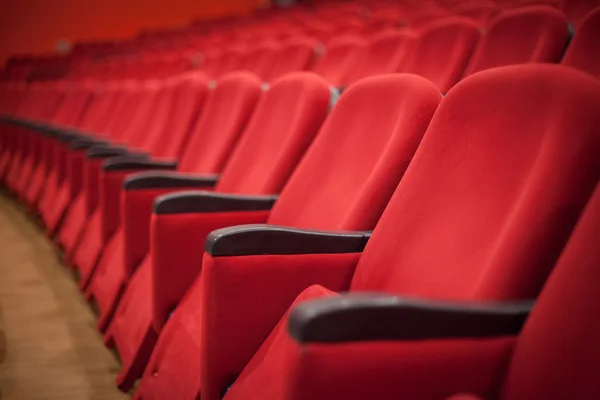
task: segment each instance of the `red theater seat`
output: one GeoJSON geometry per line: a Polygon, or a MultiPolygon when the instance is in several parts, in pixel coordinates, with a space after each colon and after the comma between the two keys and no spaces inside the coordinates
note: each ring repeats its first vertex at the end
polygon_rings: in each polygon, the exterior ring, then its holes
{"type": "MultiPolygon", "coordinates": [[[[380,294],[357,294],[334,296],[298,303],[286,320],[288,332],[274,340],[286,346],[285,361],[264,386],[278,386],[279,396],[262,396],[258,393],[247,395],[244,399],[325,399],[338,398],[361,399],[376,393],[378,399],[517,400],[543,399],[548,400],[576,399],[589,400],[600,398],[600,390],[596,372],[600,367],[600,351],[594,344],[600,332],[600,323],[596,317],[600,311],[600,298],[596,284],[600,276],[600,253],[596,250],[600,237],[600,187],[598,187],[585,210],[531,312],[527,317],[532,302],[506,303],[434,301],[380,294]]],[[[241,398],[236,385],[226,399],[241,398]]]]}
{"type": "Polygon", "coordinates": [[[576,31],[578,30],[587,16],[596,8],[600,6],[600,1],[596,0],[562,0],[559,7],[573,24],[576,31]]]}
{"type": "Polygon", "coordinates": [[[401,70],[407,59],[409,59],[416,35],[410,31],[404,30],[391,29],[377,35],[370,39],[367,46],[352,69],[355,71],[351,78],[350,82],[363,78],[381,74],[395,73],[401,70]]]}
{"type": "Polygon", "coordinates": [[[243,65],[240,69],[249,71],[257,75],[264,81],[269,81],[276,61],[277,55],[280,50],[279,44],[275,42],[270,41],[261,44],[249,51],[243,63],[243,65]]]}
{"type": "MultiPolygon", "coordinates": [[[[23,149],[23,156],[20,162],[12,166],[13,176],[12,174],[13,182],[9,181],[6,183],[11,184],[14,192],[21,200],[25,201],[26,192],[33,178],[35,168],[41,160],[43,155],[44,135],[32,128],[26,128],[21,132],[25,137],[26,145],[23,149]]],[[[46,83],[39,87],[38,100],[33,110],[35,114],[27,117],[33,119],[37,123],[45,124],[53,120],[57,117],[61,117],[67,84],[61,83],[46,83]]]]}
{"type": "MultiPolygon", "coordinates": [[[[193,74],[169,80],[159,93],[161,97],[152,109],[152,115],[148,115],[149,121],[143,132],[136,132],[131,141],[131,145],[140,144],[132,150],[145,151],[156,159],[164,161],[153,165],[148,169],[173,169],[186,143],[193,124],[202,109],[207,90],[207,79],[202,75],[193,74]],[[141,133],[142,137],[135,141],[141,133]]],[[[92,165],[86,179],[94,173],[97,187],[93,188],[98,198],[97,207],[92,206],[93,211],[88,220],[82,222],[80,242],[72,253],[73,265],[77,267],[85,277],[94,267],[102,249],[119,226],[119,201],[122,184],[127,174],[135,171],[136,169],[106,171],[102,169],[103,160],[99,159],[97,165],[92,165]]],[[[85,194],[89,202],[90,191],[85,194]]]]}
{"type": "Polygon", "coordinates": [[[567,18],[559,11],[548,6],[528,6],[505,11],[489,21],[483,36],[473,54],[465,75],[465,77],[481,70],[508,65],[531,63],[559,63],[570,36],[567,18]]]}
{"type": "Polygon", "coordinates": [[[431,23],[420,30],[409,59],[402,71],[419,75],[428,79],[438,86],[441,92],[445,93],[459,81],[463,74],[475,46],[480,37],[479,29],[474,23],[466,19],[453,17],[431,23]]]}
{"type": "MultiPolygon", "coordinates": [[[[92,82],[82,82],[78,84],[72,85],[66,89],[61,103],[53,118],[49,121],[52,126],[64,127],[75,126],[80,122],[87,111],[92,102],[97,85],[92,82]]],[[[25,194],[25,200],[31,210],[37,208],[39,198],[42,192],[43,188],[52,185],[56,185],[55,181],[50,182],[47,178],[51,175],[50,172],[53,168],[61,168],[63,165],[54,164],[53,154],[56,138],[51,132],[47,132],[41,136],[41,157],[38,163],[34,167],[33,175],[25,194]]],[[[41,209],[40,211],[43,218],[45,216],[41,209]]]]}
{"type": "Polygon", "coordinates": [[[466,17],[471,19],[475,22],[479,24],[484,25],[500,11],[496,6],[488,4],[473,4],[462,7],[455,11],[458,15],[466,17]]]}
{"type": "MultiPolygon", "coordinates": [[[[288,183],[270,212],[266,212],[262,221],[292,232],[296,229],[369,230],[375,225],[388,200],[404,173],[441,98],[439,91],[428,81],[415,75],[397,74],[364,79],[349,87],[340,98],[312,146],[288,183]]],[[[195,398],[200,390],[200,366],[201,348],[198,340],[202,335],[197,312],[202,309],[197,284],[192,286],[180,308],[175,307],[200,271],[202,261],[200,252],[181,254],[182,249],[195,245],[211,231],[210,221],[215,218],[225,221],[227,213],[213,214],[207,206],[196,208],[194,213],[182,213],[161,211],[187,198],[183,193],[181,197],[161,198],[156,201],[152,229],[152,287],[147,280],[145,292],[138,291],[137,307],[151,299],[154,305],[154,325],[146,328],[151,332],[158,332],[166,322],[137,394],[138,398],[149,399],[170,398],[169,393],[176,397],[195,398]],[[190,243],[175,243],[171,238],[180,236],[185,231],[190,243]],[[192,218],[198,218],[195,229],[191,229],[192,218]],[[168,321],[168,314],[175,309],[168,321]]],[[[355,261],[358,254],[332,255],[330,262],[336,265],[355,261]]],[[[312,264],[314,255],[308,254],[298,261],[298,268],[312,264]]],[[[280,242],[284,254],[284,247],[299,242],[291,235],[280,242]]],[[[212,398],[216,395],[212,386],[212,394],[202,391],[202,397],[212,398]]],[[[121,316],[117,314],[109,330],[109,335],[121,316]]],[[[255,243],[270,243],[270,238],[264,237],[255,243]]],[[[364,241],[364,235],[358,235],[357,244],[364,241]]],[[[203,195],[206,206],[210,195],[203,195]]],[[[264,286],[265,292],[272,292],[271,288],[264,286]]],[[[255,259],[260,263],[264,261],[260,256],[255,259]]],[[[122,316],[124,321],[129,317],[128,313],[122,316]]]]}
{"type": "MultiPolygon", "coordinates": [[[[104,123],[105,128],[97,131],[106,133],[97,136],[121,148],[104,147],[95,143],[90,147],[85,149],[82,166],[84,178],[81,190],[71,204],[65,214],[64,220],[58,232],[57,241],[65,250],[68,262],[72,264],[72,257],[79,241],[80,235],[88,219],[96,208],[99,168],[104,158],[127,153],[126,146],[137,148],[141,147],[148,126],[155,107],[162,98],[160,88],[165,89],[156,81],[145,82],[138,88],[116,104],[122,107],[118,113],[108,111],[111,119],[104,123]]],[[[43,194],[41,200],[41,207],[45,201],[51,202],[53,195],[46,190],[43,194]]]]}
{"type": "MultiPolygon", "coordinates": [[[[87,149],[102,143],[108,143],[111,135],[117,136],[124,117],[131,117],[137,98],[141,93],[141,87],[131,82],[120,84],[108,84],[95,88],[89,103],[80,119],[55,132],[52,131],[46,146],[45,176],[42,174],[32,185],[31,191],[37,191],[38,203],[38,210],[46,227],[49,236],[53,236],[59,226],[63,215],[70,204],[81,189],[83,180],[84,161],[87,149]]],[[[82,101],[78,97],[75,102],[82,101]]]]}
{"type": "Polygon", "coordinates": [[[288,73],[307,70],[311,68],[316,56],[319,44],[315,39],[299,37],[289,39],[282,44],[272,71],[270,76],[271,80],[279,78],[288,73]]]}
{"type": "MultiPolygon", "coordinates": [[[[30,129],[27,126],[17,127],[16,145],[10,165],[5,178],[5,185],[18,196],[24,196],[24,185],[29,182],[35,160],[36,163],[40,154],[40,139],[38,134],[34,130],[30,129]]],[[[33,121],[38,122],[50,120],[59,106],[63,96],[63,88],[61,84],[49,83],[37,83],[31,85],[27,90],[26,97],[20,106],[18,112],[19,117],[26,121],[33,121]]]]}
{"type": "Polygon", "coordinates": [[[579,69],[592,75],[600,79],[600,55],[598,51],[600,43],[600,8],[596,8],[583,21],[570,44],[562,60],[562,64],[579,69]]]}
{"type": "Polygon", "coordinates": [[[3,120],[2,129],[0,132],[2,139],[2,147],[0,153],[0,181],[5,185],[6,176],[18,146],[18,128],[14,126],[14,118],[16,118],[19,111],[26,99],[26,85],[17,83],[8,83],[6,89],[6,102],[3,106],[3,120]]]}
{"type": "MultiPolygon", "coordinates": [[[[252,113],[261,93],[261,82],[256,76],[243,72],[228,74],[218,81],[215,88],[211,91],[204,110],[193,129],[180,162],[176,164],[162,162],[158,160],[137,160],[129,156],[117,157],[103,165],[102,178],[105,186],[102,195],[113,203],[112,210],[104,207],[101,211],[103,223],[109,218],[114,219],[122,214],[124,226],[120,228],[120,217],[113,226],[110,232],[104,228],[104,239],[106,246],[99,260],[98,269],[105,275],[107,267],[118,272],[123,271],[123,241],[128,241],[128,257],[136,260],[125,264],[137,266],[148,250],[148,232],[153,199],[160,194],[177,190],[177,186],[153,187],[146,190],[124,191],[122,186],[127,177],[138,171],[149,170],[171,165],[177,172],[203,174],[212,179],[190,181],[187,187],[200,187],[210,189],[214,184],[212,177],[222,171],[239,137],[252,113]],[[128,240],[123,237],[126,231],[128,240]]],[[[94,264],[87,268],[81,268],[80,288],[85,289],[94,272],[94,264]]],[[[179,188],[186,188],[186,182],[181,180],[179,188]]]]}
{"type": "MultiPolygon", "coordinates": [[[[555,65],[524,65],[493,69],[475,75],[456,85],[442,101],[412,162],[362,253],[355,243],[365,234],[348,234],[346,252],[335,246],[336,257],[315,245],[312,250],[300,245],[326,233],[298,232],[296,256],[289,239],[284,256],[278,256],[276,237],[295,234],[291,230],[241,226],[210,233],[200,278],[168,323],[184,310],[191,310],[183,324],[196,327],[201,348],[202,399],[215,400],[231,381],[235,381],[225,400],[246,399],[318,398],[321,394],[310,382],[322,383],[324,398],[390,398],[390,392],[405,373],[394,368],[397,352],[403,351],[393,343],[379,342],[362,345],[298,347],[285,333],[285,313],[292,303],[317,298],[337,298],[338,291],[387,293],[436,301],[507,301],[527,299],[537,296],[598,181],[600,141],[600,83],[583,73],[555,65]],[[385,385],[368,384],[375,377],[387,376],[385,385]],[[269,241],[257,240],[267,234],[269,241]]],[[[429,385],[408,378],[407,387],[436,390],[438,379],[429,385]]],[[[188,363],[179,361],[168,374],[185,377],[188,363]]],[[[447,354],[434,343],[425,350],[429,357],[442,358],[447,354]]],[[[461,382],[470,380],[470,372],[455,365],[452,370],[461,382]]],[[[484,343],[471,355],[482,356],[494,351],[484,343]]],[[[192,341],[182,351],[191,355],[192,341]]],[[[333,234],[329,239],[341,246],[333,234]]]]}
{"type": "Polygon", "coordinates": [[[330,41],[326,46],[325,52],[322,58],[317,61],[312,70],[321,76],[333,85],[339,87],[344,87],[351,83],[353,78],[356,73],[356,65],[360,62],[367,46],[367,41],[359,36],[351,35],[344,35],[330,41]]]}
{"type": "MultiPolygon", "coordinates": [[[[164,239],[158,239],[161,251],[170,254],[174,251],[177,257],[171,267],[184,271],[179,275],[183,279],[198,266],[202,254],[193,246],[181,245],[181,240],[189,240],[196,235],[206,234],[215,228],[237,223],[264,222],[271,205],[312,141],[327,113],[330,99],[330,89],[323,79],[311,73],[294,73],[276,81],[263,97],[239,142],[218,179],[214,177],[189,177],[177,175],[146,174],[132,177],[126,184],[124,206],[128,215],[124,216],[123,247],[114,249],[113,263],[102,266],[90,284],[90,290],[101,311],[100,330],[106,328],[118,304],[118,308],[105,337],[107,343],[116,345],[124,365],[117,381],[122,389],[127,390],[141,374],[157,335],[150,328],[152,317],[152,303],[146,295],[152,290],[148,279],[152,272],[151,258],[146,254],[149,249],[151,208],[144,215],[137,212],[135,199],[141,190],[155,189],[153,197],[146,196],[149,206],[159,190],[172,191],[176,188],[214,188],[214,196],[205,191],[191,196],[191,200],[177,195],[161,213],[167,213],[160,219],[171,226],[164,239]],[[196,207],[196,197],[216,204],[218,212],[210,214],[191,213],[196,207]],[[223,210],[223,206],[242,203],[247,198],[250,208],[223,210]],[[127,289],[120,304],[120,298],[127,283],[127,289]],[[182,239],[173,241],[176,236],[182,239]]],[[[178,289],[184,282],[172,280],[169,295],[178,289]]]]}
{"type": "Polygon", "coordinates": [[[228,49],[224,51],[218,56],[217,65],[213,67],[216,72],[214,76],[219,77],[227,73],[245,69],[243,68],[247,57],[249,49],[245,46],[236,46],[228,49]]]}

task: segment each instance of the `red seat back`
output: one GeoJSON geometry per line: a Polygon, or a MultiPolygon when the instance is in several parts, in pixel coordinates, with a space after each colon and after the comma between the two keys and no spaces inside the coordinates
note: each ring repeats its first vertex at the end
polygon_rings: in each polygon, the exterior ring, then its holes
{"type": "Polygon", "coordinates": [[[122,144],[128,145],[132,147],[143,147],[144,139],[148,129],[150,128],[150,121],[152,116],[162,97],[161,89],[163,88],[160,82],[156,80],[151,80],[143,83],[140,89],[129,102],[128,107],[129,112],[121,113],[121,117],[117,121],[117,126],[115,130],[110,132],[112,139],[122,144]]]}
{"type": "Polygon", "coordinates": [[[556,63],[560,60],[569,39],[569,30],[567,18],[559,11],[548,6],[529,6],[506,11],[490,21],[481,40],[474,53],[465,75],[467,76],[481,70],[508,65],[531,63],[556,63]]]}
{"type": "Polygon", "coordinates": [[[580,72],[557,65],[522,65],[495,69],[480,73],[456,85],[442,101],[413,160],[368,243],[356,271],[352,285],[352,290],[378,290],[435,299],[470,300],[497,300],[529,298],[537,294],[569,236],[600,175],[600,82],[580,72]]]}
{"type": "Polygon", "coordinates": [[[226,162],[252,113],[261,93],[261,81],[255,76],[245,72],[235,72],[225,76],[216,82],[216,86],[209,94],[203,112],[196,122],[193,128],[179,167],[179,171],[212,174],[221,172],[226,162]]]}
{"type": "Polygon", "coordinates": [[[600,253],[597,246],[600,241],[600,185],[597,189],[553,272],[540,296],[517,341],[513,357],[506,376],[501,400],[557,399],[600,399],[600,386],[598,382],[598,371],[600,371],[600,347],[596,344],[600,333],[600,292],[597,285],[600,280],[600,253]]]}
{"type": "Polygon", "coordinates": [[[318,44],[317,41],[309,38],[294,38],[284,43],[277,56],[275,65],[273,67],[270,78],[272,79],[277,79],[288,73],[307,70],[311,67],[315,57],[318,44]]]}
{"type": "Polygon", "coordinates": [[[352,80],[356,73],[356,65],[359,63],[367,45],[367,41],[360,37],[352,35],[347,35],[336,39],[327,44],[323,57],[315,63],[313,71],[321,76],[334,86],[343,87],[349,84],[352,80]]]}
{"type": "Polygon", "coordinates": [[[330,98],[330,90],[328,84],[321,78],[311,73],[299,73],[288,75],[275,82],[260,101],[244,133],[224,169],[215,190],[228,193],[257,194],[274,194],[280,191],[318,131],[328,111],[330,98]]]}
{"type": "Polygon", "coordinates": [[[90,82],[82,82],[82,83],[71,85],[65,89],[63,100],[53,116],[52,121],[54,124],[66,126],[73,126],[78,123],[90,104],[93,98],[95,89],[95,85],[90,82]]]}
{"type": "Polygon", "coordinates": [[[265,81],[269,81],[279,49],[279,44],[274,42],[266,42],[249,51],[244,61],[242,69],[249,71],[255,74],[265,81]]]}
{"type": "Polygon", "coordinates": [[[600,79],[600,55],[598,50],[600,41],[600,8],[597,8],[586,17],[570,44],[562,61],[562,64],[573,67],[588,73],[600,79]]]}
{"type": "Polygon", "coordinates": [[[428,79],[436,85],[441,92],[445,93],[456,84],[463,74],[475,46],[480,37],[480,33],[476,24],[466,19],[460,18],[448,18],[431,23],[418,32],[418,37],[411,53],[410,60],[402,71],[416,74],[428,79]]]}
{"type": "Polygon", "coordinates": [[[415,33],[405,30],[400,30],[392,29],[381,33],[372,38],[358,63],[358,71],[354,74],[352,79],[355,80],[376,75],[392,73],[397,72],[403,68],[403,64],[410,58],[410,53],[416,37],[415,33]]]}
{"type": "Polygon", "coordinates": [[[373,228],[412,158],[441,98],[440,92],[427,80],[414,75],[398,74],[367,78],[350,86],[342,95],[311,147],[282,192],[272,211],[268,222],[272,224],[334,230],[369,230],[373,228]]]}
{"type": "Polygon", "coordinates": [[[173,96],[163,123],[161,131],[156,141],[153,145],[153,154],[158,157],[171,158],[180,158],[184,146],[187,142],[192,130],[193,125],[198,118],[203,112],[208,90],[208,78],[199,72],[191,72],[179,76],[175,78],[173,96]]]}

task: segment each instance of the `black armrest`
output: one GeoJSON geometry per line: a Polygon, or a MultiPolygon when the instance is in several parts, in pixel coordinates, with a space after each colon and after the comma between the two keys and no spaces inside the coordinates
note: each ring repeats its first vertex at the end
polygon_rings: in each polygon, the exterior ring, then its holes
{"type": "Polygon", "coordinates": [[[57,135],[56,131],[61,129],[60,128],[43,121],[32,120],[20,117],[12,119],[13,124],[27,129],[31,131],[37,132],[47,136],[55,136],[57,135]]]}
{"type": "Polygon", "coordinates": [[[77,140],[87,140],[100,141],[93,136],[93,135],[81,132],[72,128],[68,128],[57,126],[47,126],[45,129],[45,134],[49,136],[56,137],[60,141],[64,143],[70,143],[77,140]]]}
{"type": "Polygon", "coordinates": [[[141,158],[135,155],[125,155],[121,156],[113,157],[103,162],[103,171],[114,171],[138,169],[167,169],[172,170],[177,167],[177,161],[163,161],[153,160],[147,157],[141,158]]]}
{"type": "Polygon", "coordinates": [[[19,122],[21,125],[27,128],[32,130],[44,132],[46,129],[50,128],[50,124],[41,121],[26,119],[21,119],[19,122]]]}
{"type": "Polygon", "coordinates": [[[105,145],[99,145],[91,147],[87,151],[87,158],[105,158],[123,155],[133,154],[137,154],[141,157],[149,157],[149,155],[140,153],[131,153],[129,149],[123,146],[105,145]]]}
{"type": "Polygon", "coordinates": [[[291,313],[288,323],[288,332],[298,343],[315,342],[343,342],[397,340],[415,340],[457,338],[478,338],[493,337],[517,334],[521,329],[533,305],[533,301],[505,303],[475,304],[460,302],[438,302],[376,294],[360,293],[307,301],[298,305],[291,313]]]}
{"type": "MultiPolygon", "coordinates": [[[[180,188],[183,190],[187,189],[208,188],[214,187],[218,181],[219,175],[201,175],[197,176],[184,174],[175,172],[140,172],[126,178],[123,186],[125,190],[131,190],[157,188],[180,188]]],[[[157,201],[161,198],[159,197],[157,201]]]]}
{"type": "Polygon", "coordinates": [[[351,253],[362,252],[371,234],[370,232],[334,231],[321,231],[262,224],[249,224],[214,230],[208,235],[205,245],[205,251],[214,256],[230,256],[272,254],[318,254],[351,253]]]}
{"type": "Polygon", "coordinates": [[[178,214],[183,213],[206,212],[251,211],[270,210],[278,197],[276,196],[253,196],[202,192],[186,191],[169,194],[158,197],[154,203],[154,213],[159,214],[178,214]]]}
{"type": "Polygon", "coordinates": [[[97,146],[105,146],[110,144],[105,141],[98,139],[78,138],[69,142],[69,148],[73,150],[89,149],[89,148],[97,146]]]}
{"type": "Polygon", "coordinates": [[[55,136],[60,142],[65,143],[72,143],[70,142],[77,140],[86,139],[88,138],[84,136],[72,131],[63,130],[57,129],[53,129],[53,133],[48,134],[51,136],[55,136]]]}
{"type": "Polygon", "coordinates": [[[8,124],[12,124],[14,121],[14,117],[8,114],[1,114],[0,117],[0,122],[2,122],[8,124]]]}

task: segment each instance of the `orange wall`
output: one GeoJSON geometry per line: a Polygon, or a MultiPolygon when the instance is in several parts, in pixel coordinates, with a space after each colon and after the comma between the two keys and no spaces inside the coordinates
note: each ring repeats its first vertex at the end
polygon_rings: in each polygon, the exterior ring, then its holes
{"type": "Polygon", "coordinates": [[[258,0],[0,0],[0,65],[12,54],[48,52],[54,51],[56,42],[63,39],[75,41],[80,40],[118,38],[124,38],[134,36],[143,28],[184,25],[197,18],[207,18],[224,15],[248,13],[256,6],[258,0]]]}

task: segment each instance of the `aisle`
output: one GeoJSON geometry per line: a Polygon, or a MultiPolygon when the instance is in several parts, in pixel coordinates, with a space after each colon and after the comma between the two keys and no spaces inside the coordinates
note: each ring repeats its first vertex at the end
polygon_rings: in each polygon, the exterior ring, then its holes
{"type": "Polygon", "coordinates": [[[101,336],[95,328],[95,320],[92,312],[79,293],[70,272],[60,264],[52,245],[19,205],[0,191],[0,400],[76,400],[126,399],[130,397],[116,390],[114,381],[119,365],[112,353],[102,343],[101,336]]]}

